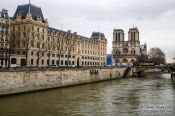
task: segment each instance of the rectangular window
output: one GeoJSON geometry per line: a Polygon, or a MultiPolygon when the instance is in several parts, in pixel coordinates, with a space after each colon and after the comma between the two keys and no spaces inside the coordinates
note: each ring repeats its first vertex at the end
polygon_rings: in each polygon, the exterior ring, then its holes
{"type": "Polygon", "coordinates": [[[44,65],[44,60],[42,58],[42,65],[44,65]]]}
{"type": "Polygon", "coordinates": [[[54,59],[53,61],[52,59],[52,65],[56,64],[55,63],[54,59]]]}
{"type": "Polygon", "coordinates": [[[69,65],[71,65],[71,61],[69,61],[69,65]]]}
{"type": "Polygon", "coordinates": [[[67,65],[67,61],[65,61],[65,65],[67,65]]]}
{"type": "Polygon", "coordinates": [[[50,60],[47,60],[47,65],[49,65],[50,60]]]}
{"type": "Polygon", "coordinates": [[[57,65],[59,65],[59,61],[57,59],[57,65]]]}
{"type": "Polygon", "coordinates": [[[31,59],[31,65],[33,65],[33,59],[31,59]]]}

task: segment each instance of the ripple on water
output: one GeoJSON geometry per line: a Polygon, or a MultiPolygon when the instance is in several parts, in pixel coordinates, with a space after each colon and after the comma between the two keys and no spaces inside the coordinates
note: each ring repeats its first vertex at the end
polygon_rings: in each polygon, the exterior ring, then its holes
{"type": "MultiPolygon", "coordinates": [[[[66,88],[57,89],[48,91],[38,92],[16,96],[9,97],[5,98],[0,98],[0,116],[6,116],[7,113],[11,113],[15,116],[64,116],[74,115],[81,116],[108,116],[127,115],[131,116],[144,115],[137,110],[141,106],[149,106],[163,105],[169,108],[175,108],[174,103],[175,105],[175,87],[172,83],[169,74],[163,74],[161,75],[155,75],[149,76],[142,78],[134,78],[122,79],[92,84],[83,85],[66,88]]],[[[169,114],[174,116],[174,113],[169,114]]]]}

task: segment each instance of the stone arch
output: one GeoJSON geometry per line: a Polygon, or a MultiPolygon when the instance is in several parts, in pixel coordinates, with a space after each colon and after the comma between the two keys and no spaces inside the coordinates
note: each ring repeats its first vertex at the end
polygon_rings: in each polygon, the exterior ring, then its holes
{"type": "Polygon", "coordinates": [[[25,59],[21,59],[21,66],[26,66],[26,60],[25,59]]]}
{"type": "Polygon", "coordinates": [[[131,58],[130,63],[134,63],[133,64],[136,62],[133,58],[132,60],[131,58]]]}
{"type": "Polygon", "coordinates": [[[128,63],[128,60],[126,58],[121,61],[124,63],[128,63]]]}

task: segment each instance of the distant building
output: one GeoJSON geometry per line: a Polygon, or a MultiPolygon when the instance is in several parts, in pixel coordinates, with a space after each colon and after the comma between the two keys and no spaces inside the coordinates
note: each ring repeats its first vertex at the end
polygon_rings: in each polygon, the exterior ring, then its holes
{"type": "Polygon", "coordinates": [[[10,56],[9,51],[10,53],[9,44],[10,46],[9,39],[9,20],[8,11],[6,9],[2,9],[2,11],[0,11],[0,67],[8,67],[9,65],[10,56]]]}
{"type": "Polygon", "coordinates": [[[113,57],[116,63],[135,63],[137,61],[137,57],[142,54],[145,55],[147,54],[147,46],[146,44],[142,45],[140,45],[139,31],[137,27],[133,28],[130,28],[128,34],[128,41],[125,41],[125,35],[123,30],[121,29],[114,29],[113,34],[113,40],[112,49],[113,49],[112,51],[113,57]]]}
{"type": "Polygon", "coordinates": [[[17,7],[16,11],[10,24],[11,34],[10,38],[12,43],[11,58],[11,66],[36,66],[43,67],[52,65],[67,66],[105,66],[106,62],[107,40],[104,34],[99,32],[93,32],[91,37],[89,38],[78,35],[76,32],[72,33],[71,30],[64,31],[50,27],[47,20],[44,17],[41,8],[37,6],[30,4],[24,4],[17,7]]]}

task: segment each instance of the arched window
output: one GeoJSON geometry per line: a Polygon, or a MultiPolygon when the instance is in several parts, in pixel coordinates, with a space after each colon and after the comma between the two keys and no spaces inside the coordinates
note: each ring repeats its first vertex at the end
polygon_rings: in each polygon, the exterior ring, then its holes
{"type": "Polygon", "coordinates": [[[123,59],[122,62],[124,63],[128,63],[128,60],[127,59],[123,59]]]}
{"type": "Polygon", "coordinates": [[[130,59],[132,60],[129,62],[134,64],[135,62],[135,60],[134,59],[130,59]]]}
{"type": "Polygon", "coordinates": [[[128,54],[128,49],[126,48],[124,48],[123,51],[124,54],[128,54]]]}

